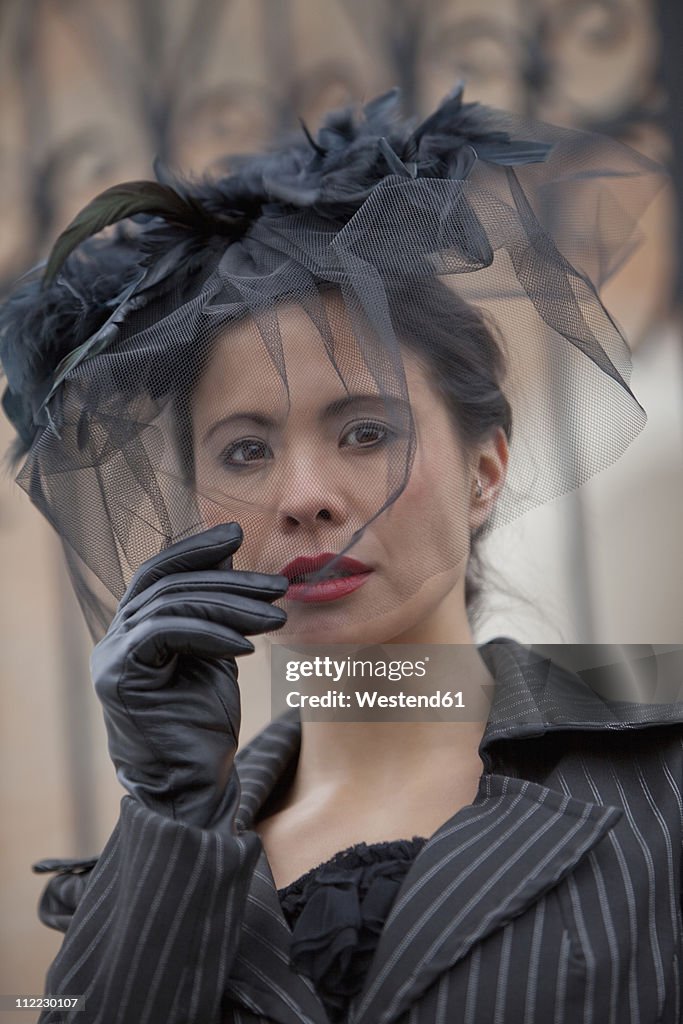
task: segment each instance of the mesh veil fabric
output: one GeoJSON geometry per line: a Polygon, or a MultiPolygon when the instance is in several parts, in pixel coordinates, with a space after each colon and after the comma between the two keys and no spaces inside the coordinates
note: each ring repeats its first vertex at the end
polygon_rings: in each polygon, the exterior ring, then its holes
{"type": "MultiPolygon", "coordinates": [[[[576,487],[618,458],[644,425],[645,414],[629,388],[630,361],[627,341],[599,298],[598,288],[627,259],[638,240],[637,220],[664,179],[660,167],[611,140],[480,111],[455,95],[417,129],[398,119],[394,94],[365,108],[365,118],[332,114],[319,133],[267,157],[246,159],[231,174],[192,197],[211,211],[243,214],[239,231],[196,236],[167,217],[149,214],[75,248],[48,289],[31,292],[32,282],[4,308],[0,348],[8,383],[3,404],[29,449],[16,480],[58,532],[92,636],[101,637],[134,570],[160,549],[218,522],[237,519],[245,534],[233,568],[277,573],[294,557],[325,552],[370,561],[380,553],[379,526],[393,523],[402,508],[418,509],[429,546],[401,547],[401,585],[382,590],[371,581],[357,593],[322,606],[285,605],[293,633],[315,628],[332,638],[338,625],[378,620],[433,578],[463,566],[469,547],[470,469],[459,418],[448,384],[476,373],[483,349],[495,344],[502,354],[500,385],[511,409],[510,460],[506,480],[489,512],[487,528],[491,530],[576,487]],[[60,300],[78,311],[46,360],[25,353],[41,302],[58,328],[60,300]],[[441,467],[439,488],[430,488],[426,459],[441,467]]],[[[486,387],[471,396],[472,409],[490,397],[486,387]]]]}

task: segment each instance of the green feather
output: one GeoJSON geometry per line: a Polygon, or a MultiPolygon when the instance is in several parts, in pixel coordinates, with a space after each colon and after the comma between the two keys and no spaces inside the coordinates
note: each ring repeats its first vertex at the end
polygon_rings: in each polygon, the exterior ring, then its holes
{"type": "Polygon", "coordinates": [[[47,262],[43,283],[44,288],[51,284],[70,253],[87,238],[98,233],[106,227],[136,214],[146,214],[159,216],[171,222],[178,223],[206,232],[217,226],[215,220],[198,202],[185,200],[174,188],[151,181],[131,181],[109,188],[97,196],[81,210],[56,241],[47,262]]]}

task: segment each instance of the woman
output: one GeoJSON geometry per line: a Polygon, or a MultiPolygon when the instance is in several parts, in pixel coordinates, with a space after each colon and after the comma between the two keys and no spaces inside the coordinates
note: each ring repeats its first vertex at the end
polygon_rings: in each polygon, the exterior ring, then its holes
{"type": "MultiPolygon", "coordinates": [[[[459,90],[418,127],[398,118],[395,93],[328,117],[319,134],[233,165],[233,173],[213,183],[133,183],[104,193],[60,236],[40,282],[27,285],[5,307],[1,350],[9,385],[3,406],[19,430],[13,458],[28,454],[18,479],[58,531],[95,641],[91,668],[123,797],[119,822],[99,859],[38,865],[59,872],[42,897],[41,917],[67,934],[46,981],[48,994],[85,996],[84,1020],[289,1022],[672,1021],[680,1020],[683,748],[678,707],[607,699],[581,678],[507,638],[475,647],[476,546],[484,532],[577,485],[617,456],[645,422],[628,384],[628,349],[595,290],[629,250],[637,216],[658,175],[651,165],[613,143],[545,126],[523,125],[463,102],[459,90]],[[445,649],[449,674],[427,679],[464,697],[465,714],[390,720],[285,712],[238,753],[240,701],[235,657],[250,653],[257,633],[297,654],[350,648],[353,655],[445,649]],[[89,237],[120,220],[127,222],[111,237],[89,237]]],[[[346,661],[341,692],[358,690],[346,661]]],[[[44,1011],[45,1023],[67,1019],[60,1007],[44,1011]]],[[[400,689],[415,697],[418,683],[408,676],[400,689]]]]}

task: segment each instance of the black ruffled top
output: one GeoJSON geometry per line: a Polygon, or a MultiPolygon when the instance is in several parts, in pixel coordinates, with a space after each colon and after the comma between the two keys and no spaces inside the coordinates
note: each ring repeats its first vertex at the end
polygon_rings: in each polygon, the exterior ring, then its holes
{"type": "Polygon", "coordinates": [[[411,838],[371,844],[358,843],[341,851],[278,891],[283,912],[293,932],[290,959],[293,967],[312,980],[332,1022],[341,1021],[346,1015],[350,1001],[361,989],[386,919],[409,867],[426,841],[425,837],[415,836],[411,838]]]}

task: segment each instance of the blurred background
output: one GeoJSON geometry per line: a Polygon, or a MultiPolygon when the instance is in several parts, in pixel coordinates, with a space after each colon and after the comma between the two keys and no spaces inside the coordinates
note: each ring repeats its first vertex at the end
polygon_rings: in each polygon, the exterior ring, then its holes
{"type": "MultiPolygon", "coordinates": [[[[0,284],[6,290],[17,276],[46,255],[57,234],[94,194],[121,180],[151,177],[154,156],[185,172],[201,172],[226,153],[260,149],[278,129],[296,128],[300,116],[313,129],[326,109],[400,85],[406,112],[425,116],[461,78],[466,80],[465,98],[616,136],[671,167],[673,184],[647,211],[641,250],[610,284],[603,298],[631,340],[634,356],[633,390],[650,415],[648,425],[619,462],[582,488],[492,535],[486,550],[491,595],[476,632],[480,641],[502,634],[537,643],[683,644],[683,373],[681,208],[683,191],[683,5],[677,0],[326,0],[3,0],[0,11],[0,284]]],[[[31,874],[30,865],[41,858],[97,855],[116,821],[121,793],[107,754],[104,730],[88,673],[89,640],[67,579],[57,539],[6,472],[0,481],[0,674],[3,838],[1,853],[0,993],[38,993],[63,937],[39,924],[35,908],[46,877],[31,874]]],[[[260,649],[241,663],[242,744],[266,723],[270,705],[267,657],[260,649]]],[[[5,452],[13,432],[0,413],[0,448],[5,452]]],[[[27,1020],[27,1014],[7,1014],[2,1021],[27,1020]]]]}

